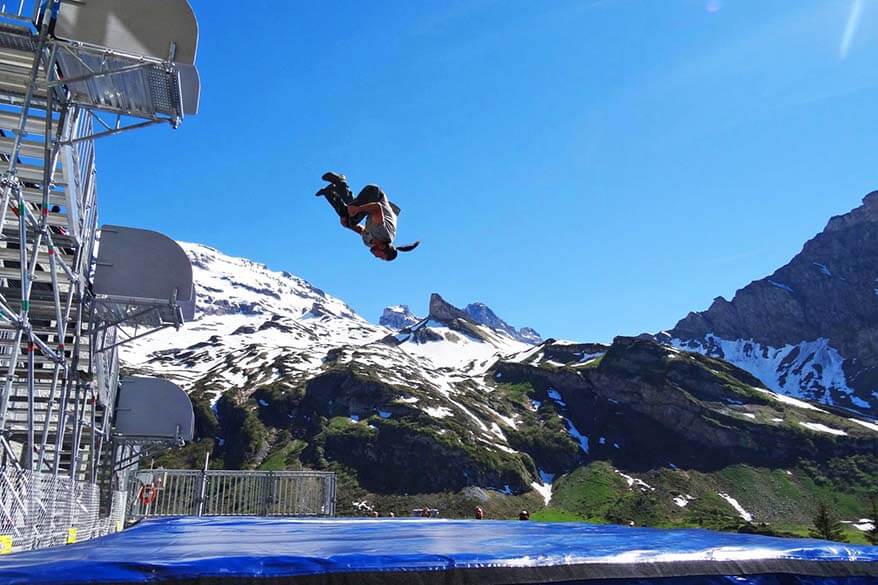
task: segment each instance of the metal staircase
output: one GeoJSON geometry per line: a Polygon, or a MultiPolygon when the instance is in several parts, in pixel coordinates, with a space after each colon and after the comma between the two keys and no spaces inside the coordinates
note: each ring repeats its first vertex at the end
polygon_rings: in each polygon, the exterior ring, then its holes
{"type": "MultiPolygon", "coordinates": [[[[96,189],[95,140],[157,123],[178,127],[185,115],[197,112],[199,83],[194,64],[198,27],[186,0],[145,0],[70,2],[66,0],[21,0],[12,7],[4,4],[0,13],[0,540],[11,537],[13,550],[56,544],[84,513],[88,524],[86,537],[99,533],[97,507],[99,477],[112,486],[112,473],[135,464],[142,449],[128,441],[118,446],[114,440],[115,409],[119,386],[118,345],[132,337],[131,328],[151,330],[180,325],[194,306],[190,271],[187,291],[185,275],[162,290],[122,296],[114,294],[115,283],[103,286],[95,273],[117,273],[133,252],[120,253],[109,239],[100,253],[96,189]],[[115,269],[106,268],[105,257],[112,257],[115,269]]],[[[161,251],[139,250],[147,259],[161,251]]]]}

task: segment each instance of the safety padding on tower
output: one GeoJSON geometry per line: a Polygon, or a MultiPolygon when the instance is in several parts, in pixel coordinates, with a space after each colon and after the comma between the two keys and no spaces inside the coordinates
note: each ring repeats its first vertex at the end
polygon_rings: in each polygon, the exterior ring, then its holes
{"type": "Polygon", "coordinates": [[[171,325],[179,326],[195,317],[195,294],[191,262],[184,250],[173,240],[162,234],[153,231],[119,226],[105,225],[101,230],[97,263],[94,279],[95,307],[97,316],[106,323],[158,327],[171,325]]]}
{"type": "Polygon", "coordinates": [[[197,113],[200,95],[200,81],[195,65],[198,40],[198,24],[193,11],[186,0],[89,0],[85,2],[62,2],[54,32],[56,38],[72,42],[57,53],[57,63],[71,95],[72,101],[120,113],[146,117],[164,115],[180,118],[197,113]]]}
{"type": "Polygon", "coordinates": [[[127,0],[123,2],[116,0],[89,0],[85,2],[62,2],[54,33],[56,37],[90,44],[134,55],[140,55],[192,65],[195,61],[198,38],[198,24],[194,13],[187,0],[127,0]]]}
{"type": "Polygon", "coordinates": [[[194,430],[194,414],[192,404],[186,392],[172,382],[160,378],[142,377],[123,377],[120,381],[120,388],[116,410],[115,433],[118,438],[130,442],[170,442],[192,441],[194,430]]]}

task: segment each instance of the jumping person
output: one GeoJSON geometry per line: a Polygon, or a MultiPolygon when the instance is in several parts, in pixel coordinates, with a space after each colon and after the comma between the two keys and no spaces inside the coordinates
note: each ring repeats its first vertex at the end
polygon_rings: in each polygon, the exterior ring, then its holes
{"type": "Polygon", "coordinates": [[[375,257],[389,261],[396,259],[399,251],[408,252],[417,247],[419,242],[403,246],[394,246],[393,241],[396,237],[397,221],[400,210],[396,205],[389,201],[385,193],[375,185],[366,185],[354,199],[343,175],[328,171],[321,178],[330,183],[315,194],[319,196],[324,196],[339,216],[341,225],[359,234],[364,243],[375,257]],[[366,221],[364,226],[359,225],[364,218],[366,221]]]}

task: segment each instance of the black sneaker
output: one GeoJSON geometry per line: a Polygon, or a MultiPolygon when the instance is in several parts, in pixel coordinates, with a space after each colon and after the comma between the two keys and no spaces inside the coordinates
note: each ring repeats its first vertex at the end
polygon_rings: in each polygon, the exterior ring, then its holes
{"type": "Polygon", "coordinates": [[[336,173],[330,171],[322,175],[322,179],[335,185],[347,185],[346,178],[343,174],[336,173]]]}

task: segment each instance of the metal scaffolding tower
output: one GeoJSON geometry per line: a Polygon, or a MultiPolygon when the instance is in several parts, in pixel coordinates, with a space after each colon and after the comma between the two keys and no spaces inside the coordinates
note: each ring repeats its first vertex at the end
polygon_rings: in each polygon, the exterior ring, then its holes
{"type": "Polygon", "coordinates": [[[88,0],[19,0],[0,6],[0,312],[0,551],[45,546],[78,538],[89,538],[108,529],[98,516],[125,487],[113,486],[115,472],[137,464],[144,445],[179,442],[192,437],[184,414],[171,437],[165,428],[154,437],[141,424],[136,438],[116,428],[115,409],[120,391],[118,346],[127,340],[165,326],[179,327],[195,308],[190,265],[174,242],[152,232],[112,226],[98,229],[95,159],[96,139],[156,124],[178,127],[185,115],[197,113],[200,83],[194,66],[198,25],[186,0],[88,0]],[[177,264],[171,275],[162,269],[170,259],[177,264]]]}

